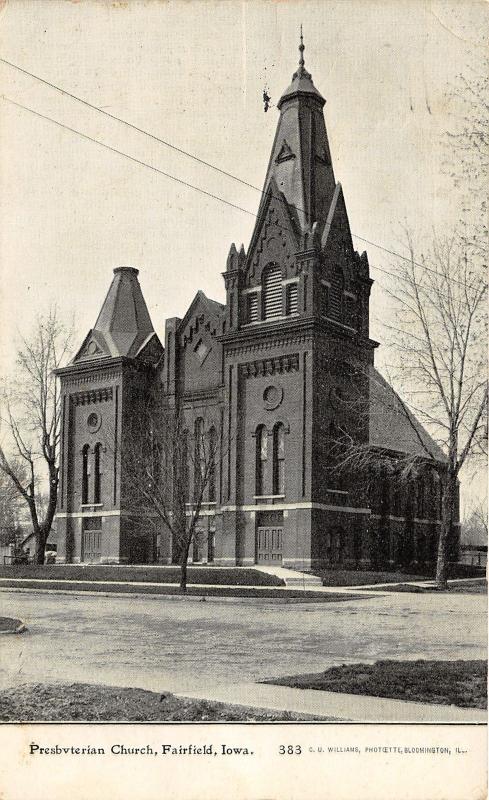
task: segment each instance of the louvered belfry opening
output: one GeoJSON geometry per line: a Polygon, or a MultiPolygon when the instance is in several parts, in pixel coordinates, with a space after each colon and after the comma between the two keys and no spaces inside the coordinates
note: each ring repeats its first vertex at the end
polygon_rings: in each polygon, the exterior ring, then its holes
{"type": "Polygon", "coordinates": [[[247,323],[253,323],[258,321],[258,295],[255,293],[248,295],[247,302],[247,323]]]}
{"type": "Polygon", "coordinates": [[[298,287],[297,283],[292,283],[287,286],[286,291],[286,315],[290,315],[298,313],[298,287]]]}
{"type": "Polygon", "coordinates": [[[263,277],[263,318],[266,320],[282,316],[283,312],[282,305],[282,279],[281,268],[277,265],[273,264],[266,267],[263,277]]]}

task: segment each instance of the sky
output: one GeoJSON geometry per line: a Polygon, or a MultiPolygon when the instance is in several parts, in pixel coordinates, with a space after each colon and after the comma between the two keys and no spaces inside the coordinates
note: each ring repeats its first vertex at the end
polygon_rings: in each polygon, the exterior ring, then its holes
{"type": "MultiPolygon", "coordinates": [[[[457,195],[446,172],[447,153],[445,131],[458,124],[447,102],[447,91],[460,73],[467,74],[480,60],[489,10],[487,2],[400,0],[307,0],[147,2],[107,2],[103,0],[8,0],[0,3],[0,57],[11,62],[261,189],[278,117],[276,103],[297,66],[299,26],[303,23],[306,67],[326,100],[325,114],[336,179],[342,183],[357,250],[367,249],[372,269],[371,336],[388,344],[382,323],[389,315],[389,300],[382,288],[386,276],[374,267],[392,270],[395,259],[363,239],[403,252],[402,225],[410,227],[421,241],[435,230],[451,230],[458,219],[457,195]],[[261,95],[266,84],[274,106],[265,115],[261,95]]],[[[0,62],[1,94],[246,210],[237,210],[4,101],[0,100],[0,315],[0,369],[7,374],[13,370],[16,337],[29,332],[37,313],[56,303],[63,320],[75,316],[79,344],[94,323],[116,266],[129,265],[140,269],[140,282],[156,331],[162,336],[166,317],[183,316],[198,288],[214,299],[224,301],[223,271],[231,242],[249,244],[260,193],[100,114],[0,62]]],[[[478,494],[485,481],[480,475],[465,491],[478,494]]],[[[388,346],[377,350],[379,367],[389,359],[388,346]]]]}

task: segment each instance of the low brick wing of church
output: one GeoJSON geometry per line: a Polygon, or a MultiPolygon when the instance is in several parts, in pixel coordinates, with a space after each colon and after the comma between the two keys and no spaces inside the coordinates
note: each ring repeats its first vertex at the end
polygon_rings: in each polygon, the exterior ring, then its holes
{"type": "MultiPolygon", "coordinates": [[[[444,454],[373,366],[376,342],[369,338],[369,298],[372,284],[367,254],[354,251],[343,192],[334,175],[323,111],[325,102],[305,68],[302,44],[300,64],[278,105],[280,114],[255,227],[248,250],[231,246],[225,270],[226,305],[222,305],[198,291],[184,318],[167,319],[163,347],[152,324],[134,267],[118,267],[98,318],[70,365],[59,371],[63,402],[60,477],[56,532],[59,561],[115,563],[172,563],[178,552],[164,524],[155,532],[146,509],[134,507],[123,451],[148,392],[161,397],[161,404],[182,410],[186,432],[213,433],[222,444],[206,490],[190,555],[194,561],[230,565],[266,564],[302,568],[314,566],[399,566],[407,568],[434,561],[440,524],[440,473],[444,468],[444,454]],[[368,481],[336,468],[331,446],[339,430],[380,452],[424,458],[432,468],[404,481],[385,472],[368,481]]],[[[187,507],[191,510],[193,475],[188,468],[187,507]]]]}

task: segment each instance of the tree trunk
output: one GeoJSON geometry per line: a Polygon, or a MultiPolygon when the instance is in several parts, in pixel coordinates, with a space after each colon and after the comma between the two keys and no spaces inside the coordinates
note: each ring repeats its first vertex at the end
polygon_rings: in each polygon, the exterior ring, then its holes
{"type": "Polygon", "coordinates": [[[48,536],[40,527],[34,534],[35,540],[35,551],[34,562],[41,565],[44,564],[45,558],[45,548],[48,536]]]}
{"type": "Polygon", "coordinates": [[[180,590],[183,594],[187,592],[187,570],[188,556],[191,542],[192,538],[190,537],[184,544],[182,550],[180,568],[181,566],[180,583],[180,590]]]}
{"type": "Polygon", "coordinates": [[[455,508],[455,503],[457,483],[457,477],[453,470],[449,470],[443,490],[442,505],[442,524],[438,544],[436,575],[436,583],[439,589],[447,589],[448,565],[448,551],[449,539],[451,534],[455,508]]]}

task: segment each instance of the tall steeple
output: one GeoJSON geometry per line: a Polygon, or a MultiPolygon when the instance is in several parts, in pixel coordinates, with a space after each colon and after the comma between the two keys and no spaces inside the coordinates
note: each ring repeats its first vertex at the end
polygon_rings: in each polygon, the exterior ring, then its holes
{"type": "Polygon", "coordinates": [[[310,230],[315,222],[324,227],[334,194],[335,182],[325,124],[322,110],[326,101],[314,85],[311,74],[305,68],[303,35],[301,26],[298,67],[292,77],[292,82],[282,95],[277,105],[280,115],[265,182],[265,194],[273,177],[279,190],[284,196],[302,231],[310,230]]]}

